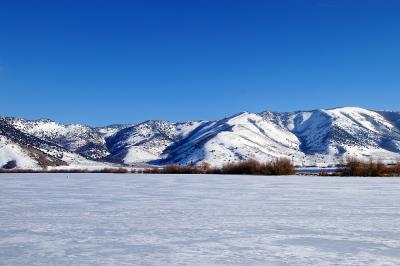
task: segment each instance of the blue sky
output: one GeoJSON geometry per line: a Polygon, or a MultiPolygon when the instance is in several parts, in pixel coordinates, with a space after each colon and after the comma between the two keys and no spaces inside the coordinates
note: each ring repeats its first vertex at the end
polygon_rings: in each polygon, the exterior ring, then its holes
{"type": "Polygon", "coordinates": [[[354,0],[264,1],[199,0],[195,1],[26,1],[0,1],[0,115],[24,117],[33,119],[45,117],[66,123],[79,122],[94,125],[103,125],[111,123],[134,123],[149,119],[164,119],[178,121],[197,119],[218,119],[244,110],[257,112],[265,110],[286,111],[341,106],[357,106],[370,108],[400,110],[400,2],[394,0],[358,1],[354,0]]]}

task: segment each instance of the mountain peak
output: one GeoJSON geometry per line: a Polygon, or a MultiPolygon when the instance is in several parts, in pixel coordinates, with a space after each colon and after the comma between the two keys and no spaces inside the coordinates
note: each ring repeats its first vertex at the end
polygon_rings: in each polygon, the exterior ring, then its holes
{"type": "Polygon", "coordinates": [[[318,109],[310,111],[282,112],[265,111],[260,113],[242,112],[220,120],[208,121],[173,122],[161,120],[148,120],[135,125],[116,125],[105,127],[94,127],[78,124],[64,125],[48,119],[30,120],[14,118],[2,118],[0,125],[0,167],[15,159],[17,167],[31,167],[44,165],[37,158],[45,158],[49,164],[62,164],[86,166],[114,163],[132,165],[139,163],[151,163],[164,164],[169,163],[188,164],[206,162],[215,165],[251,158],[264,161],[279,157],[288,157],[298,165],[326,165],[339,163],[349,155],[367,159],[378,158],[385,161],[400,160],[400,112],[377,111],[356,107],[338,107],[328,109],[318,109]]]}

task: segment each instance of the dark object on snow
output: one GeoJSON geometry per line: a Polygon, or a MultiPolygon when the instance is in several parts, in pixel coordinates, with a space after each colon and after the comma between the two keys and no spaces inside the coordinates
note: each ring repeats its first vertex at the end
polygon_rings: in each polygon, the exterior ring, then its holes
{"type": "Polygon", "coordinates": [[[17,167],[17,164],[15,160],[10,160],[12,161],[8,161],[5,165],[2,166],[3,169],[12,169],[17,167]]]}

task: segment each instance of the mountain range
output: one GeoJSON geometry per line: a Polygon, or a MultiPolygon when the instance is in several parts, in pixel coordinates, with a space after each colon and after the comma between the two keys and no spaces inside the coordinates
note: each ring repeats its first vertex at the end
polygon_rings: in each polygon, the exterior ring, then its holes
{"type": "Polygon", "coordinates": [[[366,159],[377,159],[389,162],[400,160],[400,112],[371,110],[353,107],[340,108],[290,112],[268,112],[255,113],[243,112],[217,121],[202,121],[176,122],[151,120],[138,124],[114,125],[102,127],[94,127],[78,124],[65,125],[47,119],[31,120],[9,117],[0,117],[0,168],[33,168],[54,167],[91,168],[122,165],[139,167],[149,165],[179,164],[184,165],[206,162],[217,167],[227,163],[251,158],[261,161],[266,161],[280,157],[290,158],[296,166],[325,166],[339,164],[348,156],[366,159]]]}

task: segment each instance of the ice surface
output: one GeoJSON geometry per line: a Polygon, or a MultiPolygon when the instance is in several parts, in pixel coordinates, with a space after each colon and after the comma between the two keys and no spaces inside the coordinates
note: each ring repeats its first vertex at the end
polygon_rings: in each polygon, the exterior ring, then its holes
{"type": "Polygon", "coordinates": [[[400,265],[400,178],[283,177],[192,175],[161,175],[71,174],[68,179],[66,174],[0,174],[0,264],[9,265],[230,265],[400,265]]]}

